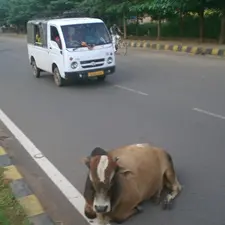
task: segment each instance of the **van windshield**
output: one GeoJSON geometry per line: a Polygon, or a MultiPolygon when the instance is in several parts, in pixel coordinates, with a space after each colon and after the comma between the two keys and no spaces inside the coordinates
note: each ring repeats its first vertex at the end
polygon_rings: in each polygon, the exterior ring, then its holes
{"type": "Polygon", "coordinates": [[[61,26],[62,32],[65,40],[66,48],[77,48],[82,47],[80,43],[85,42],[89,45],[100,45],[109,44],[113,41],[111,41],[111,37],[104,23],[88,23],[86,24],[79,24],[67,25],[61,26]]]}

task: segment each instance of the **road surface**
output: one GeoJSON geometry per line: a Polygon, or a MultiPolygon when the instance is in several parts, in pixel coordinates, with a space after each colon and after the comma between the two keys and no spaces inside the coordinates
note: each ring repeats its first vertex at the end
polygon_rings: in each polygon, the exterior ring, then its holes
{"type": "MultiPolygon", "coordinates": [[[[145,50],[129,50],[128,56],[117,56],[117,73],[108,78],[104,85],[94,82],[59,88],[55,86],[52,77],[46,75],[38,79],[34,78],[28,63],[26,46],[24,40],[0,38],[0,107],[72,184],[82,193],[87,169],[81,162],[82,158],[86,156],[97,146],[108,149],[127,144],[146,142],[151,142],[158,146],[165,148],[172,155],[179,178],[184,188],[182,193],[176,201],[172,211],[162,211],[161,208],[150,204],[146,204],[144,213],[134,217],[124,224],[131,225],[172,225],[225,225],[225,219],[224,209],[225,205],[225,109],[225,64],[224,60],[214,58],[145,50]]],[[[76,214],[78,218],[74,223],[69,221],[69,225],[77,224],[81,225],[86,224],[80,215],[76,214]]]]}

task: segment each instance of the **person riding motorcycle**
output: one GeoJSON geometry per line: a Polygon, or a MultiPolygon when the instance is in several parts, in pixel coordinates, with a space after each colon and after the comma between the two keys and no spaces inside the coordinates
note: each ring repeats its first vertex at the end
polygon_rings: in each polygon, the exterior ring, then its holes
{"type": "Polygon", "coordinates": [[[112,24],[114,25],[110,28],[110,33],[111,33],[114,46],[115,53],[117,51],[118,47],[118,41],[120,37],[120,33],[122,35],[123,33],[122,32],[116,24],[112,24]]]}

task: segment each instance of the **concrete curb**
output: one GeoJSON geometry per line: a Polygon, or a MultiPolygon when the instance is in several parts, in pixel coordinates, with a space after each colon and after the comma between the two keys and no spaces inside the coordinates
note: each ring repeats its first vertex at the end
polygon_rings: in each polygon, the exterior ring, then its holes
{"type": "Polygon", "coordinates": [[[151,41],[136,41],[128,40],[128,47],[130,47],[137,48],[135,47],[144,48],[149,48],[149,49],[169,51],[180,52],[188,53],[196,55],[211,55],[216,56],[225,57],[225,49],[213,48],[208,48],[193,46],[178,45],[168,44],[161,44],[151,43],[151,41]]]}
{"type": "Polygon", "coordinates": [[[8,179],[11,181],[10,184],[12,191],[18,201],[23,208],[28,218],[28,219],[32,225],[55,225],[51,219],[45,212],[38,199],[32,192],[22,176],[17,169],[15,165],[13,165],[11,160],[4,148],[0,146],[0,167],[4,168],[5,170],[4,174],[6,179],[8,179]]]}
{"type": "MultiPolygon", "coordinates": [[[[150,41],[139,41],[128,40],[127,39],[128,47],[137,48],[135,47],[151,49],[155,50],[159,50],[170,51],[187,53],[195,55],[209,55],[214,56],[225,57],[225,49],[213,48],[209,48],[194,46],[185,45],[165,44],[159,44],[153,43],[150,41]]],[[[26,34],[25,34],[4,33],[0,34],[0,37],[5,37],[22,38],[26,38],[26,34]]]]}

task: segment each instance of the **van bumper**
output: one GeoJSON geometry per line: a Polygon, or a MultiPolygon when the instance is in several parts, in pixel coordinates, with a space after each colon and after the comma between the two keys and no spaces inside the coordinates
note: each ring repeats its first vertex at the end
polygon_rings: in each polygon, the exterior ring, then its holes
{"type": "Polygon", "coordinates": [[[65,72],[65,79],[88,79],[96,77],[99,77],[97,76],[93,76],[89,77],[88,74],[89,72],[104,71],[104,76],[106,76],[114,73],[116,69],[116,66],[110,66],[112,67],[107,67],[96,69],[84,71],[69,72],[65,72]]]}

